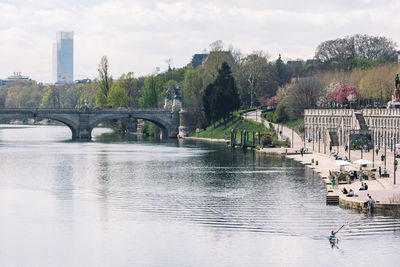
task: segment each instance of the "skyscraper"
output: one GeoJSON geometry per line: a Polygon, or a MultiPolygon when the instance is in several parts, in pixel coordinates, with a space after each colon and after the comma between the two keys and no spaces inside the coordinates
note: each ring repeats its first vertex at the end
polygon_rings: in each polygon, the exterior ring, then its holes
{"type": "Polygon", "coordinates": [[[64,32],[57,32],[56,43],[53,44],[53,77],[55,82],[63,84],[64,83],[73,83],[73,31],[66,31],[64,32]]]}

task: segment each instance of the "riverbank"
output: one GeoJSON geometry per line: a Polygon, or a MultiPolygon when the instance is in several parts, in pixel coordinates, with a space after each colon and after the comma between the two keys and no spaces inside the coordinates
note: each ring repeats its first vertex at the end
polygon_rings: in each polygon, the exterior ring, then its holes
{"type": "MultiPolygon", "coordinates": [[[[378,155],[385,153],[381,151],[376,156],[372,150],[368,153],[361,153],[361,151],[345,151],[345,147],[335,147],[336,154],[342,157],[348,157],[353,162],[361,158],[373,162],[373,168],[377,170],[380,165],[383,174],[385,169],[389,175],[387,178],[379,177],[378,172],[375,172],[376,179],[366,181],[362,181],[368,184],[368,191],[360,190],[361,185],[361,181],[355,181],[350,184],[339,184],[337,188],[332,188],[329,176],[330,171],[339,170],[339,166],[334,165],[336,161],[324,144],[304,142],[297,134],[287,127],[280,125],[274,125],[277,130],[281,131],[280,138],[292,137],[293,143],[293,148],[265,148],[256,150],[258,153],[277,154],[283,155],[296,161],[310,168],[318,174],[325,184],[327,192],[327,198],[336,199],[340,207],[355,209],[361,211],[363,210],[364,202],[367,201],[367,192],[375,199],[374,210],[380,212],[400,215],[400,185],[396,184],[394,173],[394,154],[386,151],[386,162],[378,160],[378,155]],[[355,193],[355,197],[348,197],[341,192],[345,186],[347,190],[352,189],[355,193]],[[304,147],[308,152],[302,155],[298,152],[304,147]]],[[[270,123],[261,119],[259,110],[247,113],[246,118],[265,124],[270,123]]],[[[222,139],[199,138],[193,137],[184,137],[188,139],[200,140],[214,142],[229,142],[228,140],[222,139]]],[[[359,170],[360,166],[355,164],[351,164],[345,168],[351,170],[359,170]]]]}
{"type": "Polygon", "coordinates": [[[231,141],[224,139],[217,139],[211,138],[195,137],[183,137],[183,139],[190,140],[195,140],[202,141],[213,142],[224,143],[228,143],[231,141]]]}
{"type": "MultiPolygon", "coordinates": [[[[320,153],[314,151],[301,155],[298,149],[285,149],[287,148],[275,149],[265,148],[256,151],[260,153],[274,154],[279,153],[300,163],[311,169],[319,175],[326,187],[328,199],[337,197],[339,206],[343,208],[349,208],[363,211],[364,202],[367,201],[367,193],[369,193],[375,200],[374,210],[378,212],[399,214],[400,210],[400,187],[397,185],[393,185],[390,178],[377,178],[372,180],[362,181],[368,184],[368,191],[360,190],[361,185],[361,181],[355,181],[350,184],[339,184],[337,189],[332,188],[329,178],[329,172],[335,170],[339,170],[341,167],[333,165],[336,161],[334,157],[326,154],[320,153]],[[352,189],[355,193],[355,197],[348,197],[341,192],[345,186],[347,190],[352,189]]],[[[351,164],[347,169],[359,170],[359,165],[351,164]]],[[[378,176],[377,172],[375,175],[378,176]]]]}

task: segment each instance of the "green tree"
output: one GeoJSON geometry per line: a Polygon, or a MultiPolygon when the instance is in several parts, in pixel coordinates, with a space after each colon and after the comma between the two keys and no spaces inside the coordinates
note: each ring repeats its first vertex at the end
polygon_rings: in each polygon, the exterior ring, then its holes
{"type": "Polygon", "coordinates": [[[126,74],[122,74],[116,83],[120,87],[125,91],[126,102],[126,106],[130,108],[139,108],[140,88],[138,81],[134,76],[134,72],[129,72],[126,74]]]}
{"type": "Polygon", "coordinates": [[[127,99],[125,90],[119,85],[117,84],[113,84],[108,94],[107,103],[108,106],[114,108],[122,107],[126,107],[127,105],[127,99]]]}
{"type": "Polygon", "coordinates": [[[48,90],[44,95],[42,99],[42,103],[40,104],[40,108],[58,108],[59,106],[59,96],[53,89],[54,86],[53,86],[48,89],[48,90]]]}
{"type": "Polygon", "coordinates": [[[278,85],[281,86],[291,81],[291,74],[288,68],[284,63],[281,58],[281,57],[280,53],[279,56],[275,63],[275,69],[276,67],[278,85]]]}
{"type": "Polygon", "coordinates": [[[254,106],[257,98],[262,97],[269,98],[275,95],[278,88],[278,84],[276,68],[272,63],[268,62],[268,58],[267,54],[260,51],[256,51],[244,58],[244,59],[239,69],[238,80],[241,85],[240,89],[240,95],[243,102],[250,103],[251,106],[254,106]]]}
{"type": "Polygon", "coordinates": [[[160,94],[164,91],[161,84],[160,83],[156,78],[156,77],[152,75],[147,78],[146,78],[142,92],[142,96],[139,101],[142,108],[156,108],[159,106],[160,94]]]}
{"type": "Polygon", "coordinates": [[[95,82],[96,94],[95,93],[96,101],[96,106],[101,107],[107,107],[107,104],[108,100],[107,100],[109,92],[112,86],[112,76],[109,75],[109,65],[108,60],[106,56],[102,56],[98,69],[98,78],[95,82]]]}
{"type": "Polygon", "coordinates": [[[237,88],[229,66],[226,62],[224,62],[218,72],[218,75],[214,83],[210,84],[206,87],[203,99],[203,104],[207,120],[211,123],[215,122],[222,118],[226,120],[233,111],[238,109],[240,105],[240,102],[237,88]]]}

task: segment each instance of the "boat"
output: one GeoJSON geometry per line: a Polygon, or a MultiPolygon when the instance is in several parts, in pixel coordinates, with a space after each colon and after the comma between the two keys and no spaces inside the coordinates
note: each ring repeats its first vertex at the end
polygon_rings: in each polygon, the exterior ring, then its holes
{"type": "Polygon", "coordinates": [[[338,238],[334,236],[330,236],[329,239],[330,243],[338,243],[339,241],[339,239],[338,238]]]}

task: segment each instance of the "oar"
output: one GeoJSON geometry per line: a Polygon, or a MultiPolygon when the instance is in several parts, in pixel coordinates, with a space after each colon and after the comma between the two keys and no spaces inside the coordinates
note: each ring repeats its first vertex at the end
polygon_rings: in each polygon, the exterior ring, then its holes
{"type": "Polygon", "coordinates": [[[339,230],[341,230],[345,225],[345,224],[341,226],[335,233],[335,234],[339,232],[339,230]]]}

